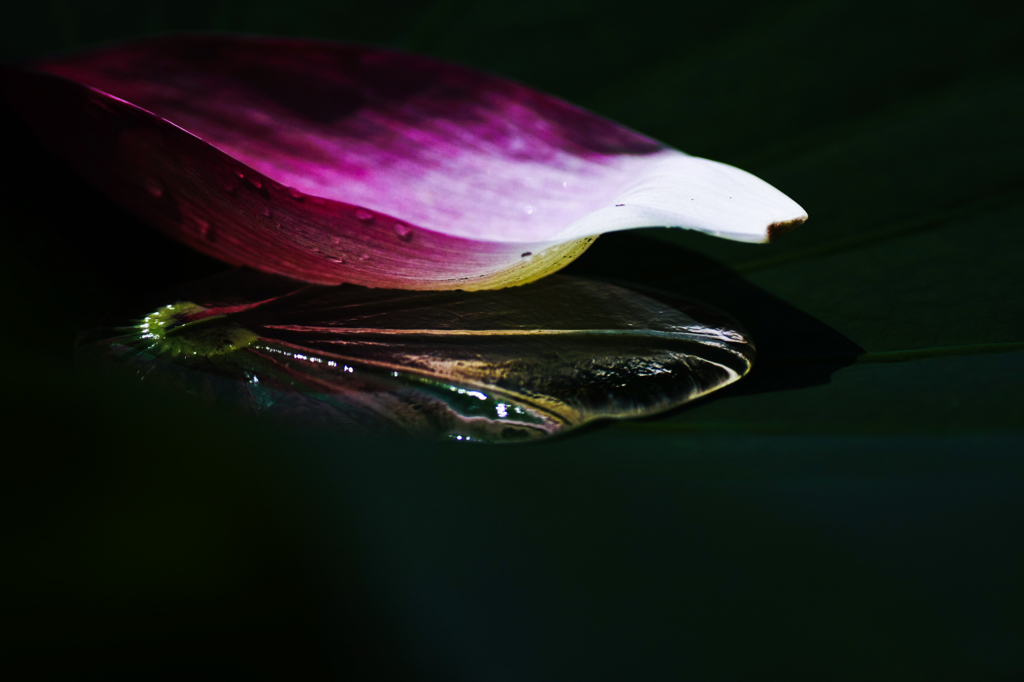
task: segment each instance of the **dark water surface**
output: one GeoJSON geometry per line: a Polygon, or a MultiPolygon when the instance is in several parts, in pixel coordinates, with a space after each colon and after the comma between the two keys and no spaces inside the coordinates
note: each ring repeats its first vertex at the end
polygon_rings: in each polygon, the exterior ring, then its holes
{"type": "Polygon", "coordinates": [[[120,211],[45,151],[7,108],[2,111],[0,182],[4,457],[3,662],[28,679],[147,679],[200,677],[487,680],[861,678],[1015,679],[1024,675],[1024,383],[1024,231],[1022,12],[1014,3],[527,3],[407,2],[384,11],[367,2],[199,2],[10,2],[0,8],[0,53],[14,58],[163,30],[229,30],[367,41],[411,48],[496,71],[587,106],[688,152],[735,164],[778,186],[808,209],[810,222],[772,246],[731,244],[680,231],[602,237],[567,273],[701,300],[729,312],[755,337],[760,359],[748,377],[708,399],[651,419],[593,426],[542,444],[476,448],[277,425],[205,407],[177,394],[73,366],[75,340],[99,317],[132,298],[226,271],[225,266],[183,249],[120,211]]]}

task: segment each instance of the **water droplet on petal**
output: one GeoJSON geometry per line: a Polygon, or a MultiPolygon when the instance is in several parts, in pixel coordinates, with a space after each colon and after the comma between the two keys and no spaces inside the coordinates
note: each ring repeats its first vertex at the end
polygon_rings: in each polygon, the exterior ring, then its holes
{"type": "Polygon", "coordinates": [[[362,209],[357,209],[355,212],[355,217],[359,220],[364,222],[368,222],[374,220],[375,216],[372,212],[362,209]]]}
{"type": "Polygon", "coordinates": [[[408,226],[400,222],[394,224],[393,228],[397,236],[403,241],[410,241],[413,236],[413,230],[408,226]]]}
{"type": "Polygon", "coordinates": [[[534,209],[531,205],[527,205],[525,206],[524,207],[524,211],[528,214],[532,214],[534,209]]]}
{"type": "Polygon", "coordinates": [[[305,199],[305,195],[295,188],[289,187],[288,192],[291,198],[297,201],[302,201],[305,199]]]}
{"type": "Polygon", "coordinates": [[[147,192],[154,197],[159,198],[163,195],[164,189],[162,184],[159,180],[153,179],[146,179],[143,184],[147,192]]]}
{"type": "Polygon", "coordinates": [[[333,263],[338,264],[343,264],[345,260],[339,258],[329,257],[328,260],[333,263]]]}
{"type": "Polygon", "coordinates": [[[259,180],[255,178],[249,177],[251,178],[247,178],[248,182],[249,182],[255,187],[258,189],[262,188],[262,182],[259,180]]]}
{"type": "Polygon", "coordinates": [[[245,174],[244,173],[240,171],[236,171],[236,174],[239,179],[243,179],[245,178],[245,174]]]}
{"type": "Polygon", "coordinates": [[[201,236],[209,241],[215,241],[215,233],[209,222],[199,217],[194,217],[193,219],[196,225],[198,226],[201,236]]]}

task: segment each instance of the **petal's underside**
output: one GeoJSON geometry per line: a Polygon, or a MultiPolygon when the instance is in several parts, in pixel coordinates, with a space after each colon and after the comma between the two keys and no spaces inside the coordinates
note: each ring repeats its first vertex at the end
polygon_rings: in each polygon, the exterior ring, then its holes
{"type": "Polygon", "coordinates": [[[807,219],[803,209],[779,191],[740,169],[687,155],[556,98],[500,78],[420,56],[345,44],[216,36],[187,36],[149,40],[35,64],[35,70],[5,70],[3,84],[9,98],[53,147],[96,184],[135,213],[193,247],[226,261],[317,283],[424,289],[493,289],[538,278],[567,264],[603,232],[658,225],[685,227],[736,240],[761,243],[807,219]]]}
{"type": "Polygon", "coordinates": [[[670,409],[736,381],[749,370],[755,352],[751,343],[736,324],[721,314],[688,301],[661,299],[605,283],[558,275],[523,287],[486,292],[414,292],[399,290],[309,286],[243,269],[194,285],[173,295],[186,297],[142,308],[96,333],[79,348],[80,356],[104,365],[125,368],[148,382],[169,382],[193,393],[272,418],[324,423],[356,430],[499,442],[543,438],[598,419],[645,416],[670,409]]]}

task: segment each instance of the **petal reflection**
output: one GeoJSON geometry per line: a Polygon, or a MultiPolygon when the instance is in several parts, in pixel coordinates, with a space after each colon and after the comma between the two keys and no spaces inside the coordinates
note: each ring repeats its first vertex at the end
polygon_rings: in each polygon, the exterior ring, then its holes
{"type": "Polygon", "coordinates": [[[646,416],[670,409],[734,382],[750,370],[754,347],[740,327],[720,313],[685,300],[669,300],[605,283],[559,275],[523,287],[475,293],[368,289],[355,286],[305,286],[243,269],[184,289],[174,300],[95,332],[79,351],[88,361],[135,370],[148,381],[164,381],[218,402],[277,419],[327,423],[354,430],[494,442],[530,440],[560,433],[597,419],[646,416]]]}

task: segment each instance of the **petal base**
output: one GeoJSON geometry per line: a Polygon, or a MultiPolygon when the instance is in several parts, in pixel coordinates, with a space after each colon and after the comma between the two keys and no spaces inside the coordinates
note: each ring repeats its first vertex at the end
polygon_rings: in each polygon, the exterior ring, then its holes
{"type": "Polygon", "coordinates": [[[598,237],[594,236],[553,245],[535,254],[527,252],[521,253],[521,260],[506,269],[472,281],[454,282],[449,286],[424,287],[436,290],[455,290],[474,291],[496,289],[529,284],[560,270],[570,264],[590,247],[598,237]]]}

